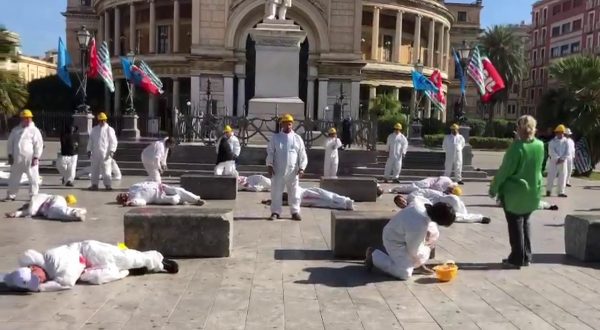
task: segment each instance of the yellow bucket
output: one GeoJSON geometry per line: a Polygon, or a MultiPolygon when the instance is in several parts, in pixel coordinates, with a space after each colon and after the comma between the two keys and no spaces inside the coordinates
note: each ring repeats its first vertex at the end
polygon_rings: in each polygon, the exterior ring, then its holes
{"type": "Polygon", "coordinates": [[[456,264],[452,261],[448,261],[442,265],[435,266],[433,269],[435,271],[436,277],[440,282],[448,282],[452,280],[456,277],[458,272],[458,268],[456,264]]]}

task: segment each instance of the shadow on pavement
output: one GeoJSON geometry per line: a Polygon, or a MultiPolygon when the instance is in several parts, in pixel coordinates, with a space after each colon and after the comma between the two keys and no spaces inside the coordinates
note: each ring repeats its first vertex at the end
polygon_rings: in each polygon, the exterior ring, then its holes
{"type": "Polygon", "coordinates": [[[501,207],[495,204],[469,204],[468,207],[483,207],[494,208],[498,208],[501,207]]]}
{"type": "Polygon", "coordinates": [[[600,186],[583,186],[583,189],[588,190],[600,190],[600,186]]]}
{"type": "Polygon", "coordinates": [[[564,223],[559,223],[561,224],[544,224],[544,226],[549,227],[564,227],[564,223]]]}
{"type": "Polygon", "coordinates": [[[305,268],[303,271],[310,273],[309,278],[306,280],[295,281],[294,283],[303,284],[320,284],[332,287],[354,287],[363,286],[370,283],[382,282],[395,280],[392,278],[375,272],[369,273],[363,265],[349,265],[340,268],[324,267],[313,267],[305,268]]]}
{"type": "Polygon", "coordinates": [[[274,256],[275,260],[330,260],[334,259],[332,251],[328,250],[311,250],[289,249],[279,249],[274,251],[274,256]]]}
{"type": "Polygon", "coordinates": [[[501,263],[495,262],[497,263],[457,263],[459,270],[474,270],[478,271],[485,270],[500,270],[504,269],[501,263]]]}
{"type": "Polygon", "coordinates": [[[565,254],[557,254],[550,253],[546,254],[533,254],[532,259],[534,264],[560,264],[581,267],[587,268],[600,269],[600,263],[596,262],[583,262],[568,256],[565,254]]]}
{"type": "Polygon", "coordinates": [[[22,291],[16,291],[7,287],[4,283],[0,283],[0,296],[18,296],[33,295],[33,293],[32,292],[22,291]]]}
{"type": "Polygon", "coordinates": [[[413,282],[420,284],[436,284],[440,283],[436,278],[432,277],[421,277],[417,279],[413,282]]]}
{"type": "Polygon", "coordinates": [[[574,210],[577,212],[595,212],[600,211],[600,208],[592,208],[590,209],[580,209],[574,210]]]}

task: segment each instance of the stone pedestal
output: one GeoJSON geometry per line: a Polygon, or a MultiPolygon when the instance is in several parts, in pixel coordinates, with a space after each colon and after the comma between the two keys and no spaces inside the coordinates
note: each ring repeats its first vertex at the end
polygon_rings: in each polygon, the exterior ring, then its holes
{"type": "Polygon", "coordinates": [[[73,118],[73,123],[78,129],[78,134],[79,136],[78,141],[79,145],[78,152],[79,155],[86,155],[87,151],[86,149],[93,123],[93,115],[90,113],[77,113],[72,116],[73,118]]]}
{"type": "Polygon", "coordinates": [[[409,137],[409,145],[412,146],[416,147],[420,147],[424,146],[424,143],[421,135],[422,131],[422,125],[421,123],[417,121],[413,121],[410,126],[409,137]]]}
{"type": "Polygon", "coordinates": [[[137,125],[139,117],[135,114],[131,115],[123,115],[122,120],[123,120],[122,124],[122,128],[120,138],[124,140],[139,140],[140,136],[140,132],[137,125]]]}
{"type": "Polygon", "coordinates": [[[252,39],[256,42],[255,95],[249,102],[249,116],[268,118],[290,112],[295,118],[304,118],[304,103],[299,97],[299,57],[300,45],[306,37],[306,33],[290,20],[265,20],[250,32],[252,39]]]}
{"type": "Polygon", "coordinates": [[[565,251],[567,255],[585,262],[600,262],[600,216],[596,215],[567,215],[565,219],[564,239],[565,243],[565,251]]]}
{"type": "Polygon", "coordinates": [[[465,126],[461,125],[459,128],[459,133],[464,137],[465,141],[465,146],[463,150],[463,170],[465,170],[469,171],[473,170],[472,161],[473,157],[472,148],[469,142],[470,136],[470,132],[471,128],[469,126],[465,126]]]}
{"type": "Polygon", "coordinates": [[[377,178],[359,177],[335,177],[337,178],[322,177],[320,181],[320,188],[348,197],[356,202],[375,202],[377,199],[377,178]]]}
{"type": "Polygon", "coordinates": [[[334,256],[339,258],[364,259],[366,248],[373,247],[385,251],[382,242],[382,235],[383,229],[395,212],[373,211],[366,212],[362,211],[331,211],[331,245],[334,256]]]}

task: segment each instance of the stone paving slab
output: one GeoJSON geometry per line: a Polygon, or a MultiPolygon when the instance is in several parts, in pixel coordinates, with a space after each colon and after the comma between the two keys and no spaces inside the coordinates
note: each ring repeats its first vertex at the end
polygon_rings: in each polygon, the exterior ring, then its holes
{"type": "MultiPolygon", "coordinates": [[[[330,211],[323,209],[303,209],[303,222],[285,220],[270,222],[264,220],[270,210],[259,201],[269,197],[268,193],[240,193],[237,201],[207,201],[207,208],[235,207],[234,251],[230,258],[188,259],[180,260],[180,273],[176,275],[158,274],[129,278],[100,286],[79,285],[71,291],[22,295],[0,292],[0,329],[392,329],[600,329],[600,264],[579,264],[564,256],[563,223],[566,214],[574,212],[591,213],[597,207],[599,184],[575,179],[575,187],[568,189],[569,199],[551,198],[547,200],[559,205],[560,211],[537,211],[532,218],[534,264],[521,270],[501,270],[498,263],[508,252],[507,228],[502,212],[487,196],[487,183],[466,183],[464,199],[469,210],[490,216],[493,220],[490,225],[460,224],[442,230],[437,252],[437,261],[452,259],[462,264],[455,282],[440,284],[430,277],[416,276],[402,283],[379,273],[367,273],[359,261],[333,260],[330,250],[330,211]]],[[[29,247],[41,250],[75,240],[92,239],[115,243],[123,241],[123,214],[130,209],[114,204],[116,192],[89,192],[81,189],[89,186],[89,181],[77,181],[74,190],[60,186],[58,176],[48,175],[42,190],[56,193],[75,192],[81,205],[88,207],[88,220],[83,223],[64,223],[32,219],[0,219],[0,272],[15,269],[17,255],[29,247]]],[[[356,203],[359,211],[393,211],[392,194],[385,194],[376,203],[356,203]]],[[[15,209],[25,201],[26,192],[22,189],[16,202],[0,203],[1,213],[15,209]]],[[[142,178],[128,178],[114,187],[120,191],[142,178]]],[[[303,186],[317,186],[317,182],[302,182],[303,186]]],[[[289,217],[289,210],[284,210],[284,217],[289,217]]],[[[178,178],[166,179],[175,184],[178,178]]]]}

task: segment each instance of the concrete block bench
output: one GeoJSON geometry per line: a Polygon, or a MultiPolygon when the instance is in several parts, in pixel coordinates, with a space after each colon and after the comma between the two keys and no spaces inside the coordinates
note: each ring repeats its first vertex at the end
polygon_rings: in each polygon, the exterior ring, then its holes
{"type": "Polygon", "coordinates": [[[600,262],[600,215],[567,215],[565,219],[564,236],[566,254],[582,261],[591,262],[600,262]]]}
{"type": "Polygon", "coordinates": [[[382,232],[384,227],[396,212],[372,212],[350,211],[331,211],[331,245],[334,256],[342,258],[360,259],[364,259],[366,250],[369,246],[383,250],[382,241],[382,232]]]}
{"type": "Polygon", "coordinates": [[[320,181],[320,188],[348,197],[356,202],[373,202],[377,200],[377,182],[376,178],[348,177],[344,177],[330,178],[322,177],[320,181]]]}
{"type": "Polygon", "coordinates": [[[125,244],[130,248],[140,250],[156,250],[169,257],[227,257],[231,254],[233,235],[233,209],[206,209],[195,207],[145,207],[130,210],[124,216],[124,228],[125,244]]]}
{"type": "Polygon", "coordinates": [[[180,183],[181,187],[195,194],[199,195],[202,199],[211,200],[235,200],[237,197],[237,178],[232,176],[199,175],[195,174],[183,174],[180,179],[180,183]]]}

